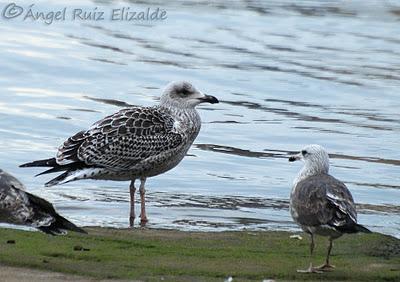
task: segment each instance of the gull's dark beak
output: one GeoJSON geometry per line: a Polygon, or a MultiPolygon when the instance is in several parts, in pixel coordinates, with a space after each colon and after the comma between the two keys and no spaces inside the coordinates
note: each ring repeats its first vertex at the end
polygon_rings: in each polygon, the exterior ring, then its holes
{"type": "Polygon", "coordinates": [[[290,156],[288,160],[290,161],[288,162],[293,162],[301,159],[301,158],[300,154],[296,154],[298,155],[294,155],[290,156]]]}
{"type": "Polygon", "coordinates": [[[215,97],[210,95],[206,95],[203,97],[198,99],[202,102],[207,102],[213,104],[219,103],[219,100],[215,97]]]}

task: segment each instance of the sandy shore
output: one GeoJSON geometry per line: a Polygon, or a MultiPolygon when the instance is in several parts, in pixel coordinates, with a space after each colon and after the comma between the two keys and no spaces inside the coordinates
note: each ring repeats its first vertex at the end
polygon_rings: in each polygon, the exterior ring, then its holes
{"type": "MultiPolygon", "coordinates": [[[[0,281],[15,282],[62,282],[66,281],[83,282],[90,282],[94,281],[99,282],[115,282],[116,280],[101,280],[74,275],[55,272],[49,271],[37,270],[28,268],[14,267],[0,265],[0,281]]],[[[119,281],[140,281],[138,280],[117,280],[119,281]]]]}

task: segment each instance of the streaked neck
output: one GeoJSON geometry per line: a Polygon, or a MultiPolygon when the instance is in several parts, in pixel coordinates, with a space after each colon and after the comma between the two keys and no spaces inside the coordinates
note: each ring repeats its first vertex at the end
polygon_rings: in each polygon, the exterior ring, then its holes
{"type": "Polygon", "coordinates": [[[303,167],[298,174],[293,183],[294,188],[300,181],[301,181],[305,179],[314,175],[321,174],[328,174],[329,170],[329,164],[321,164],[315,165],[317,164],[310,165],[310,163],[308,162],[306,162],[303,167]]]}
{"type": "Polygon", "coordinates": [[[188,108],[176,107],[170,104],[166,103],[160,103],[157,107],[161,108],[172,116],[175,121],[174,126],[174,130],[177,132],[184,132],[190,135],[193,140],[199,132],[201,127],[201,119],[196,109],[192,107],[188,108]]]}

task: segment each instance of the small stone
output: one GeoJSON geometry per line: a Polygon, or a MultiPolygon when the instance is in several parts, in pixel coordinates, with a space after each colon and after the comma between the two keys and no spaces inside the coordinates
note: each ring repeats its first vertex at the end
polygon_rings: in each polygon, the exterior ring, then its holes
{"type": "Polygon", "coordinates": [[[76,251],[82,251],[83,249],[83,247],[79,245],[75,245],[77,246],[74,246],[73,250],[76,251]]]}

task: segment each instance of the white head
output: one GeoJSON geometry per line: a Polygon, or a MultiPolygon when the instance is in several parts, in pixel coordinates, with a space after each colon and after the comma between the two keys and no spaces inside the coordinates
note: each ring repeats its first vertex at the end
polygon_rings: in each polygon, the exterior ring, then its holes
{"type": "Polygon", "coordinates": [[[308,145],[303,148],[300,153],[296,154],[297,155],[290,156],[289,161],[292,162],[299,160],[301,160],[305,163],[303,168],[300,173],[300,177],[301,176],[305,177],[321,173],[329,173],[329,156],[325,149],[322,146],[313,144],[314,145],[308,145]]]}
{"type": "Polygon", "coordinates": [[[160,105],[172,106],[184,109],[192,109],[196,106],[201,103],[207,102],[212,104],[219,103],[218,99],[216,97],[204,94],[195,88],[191,83],[184,81],[177,82],[172,82],[168,84],[164,90],[160,101],[160,105]]]}

